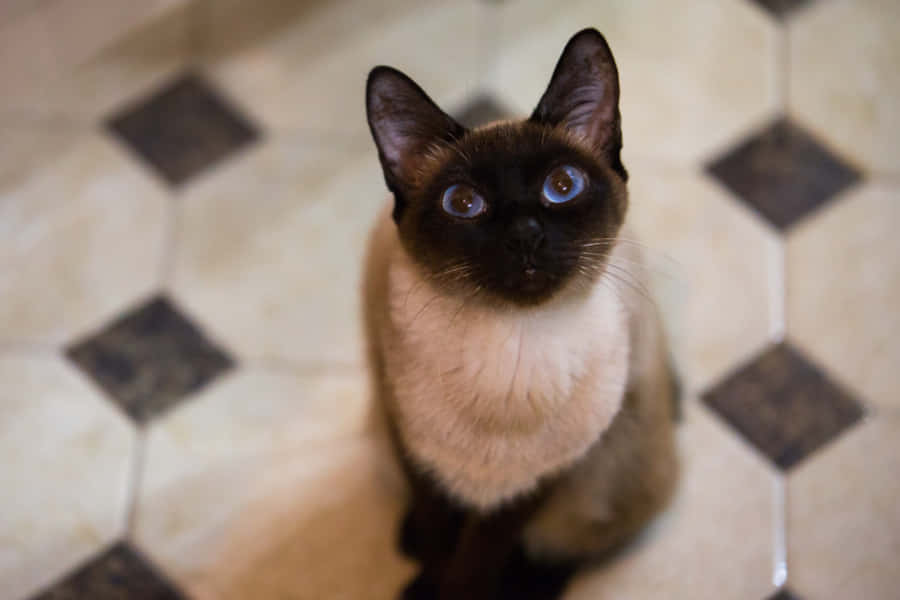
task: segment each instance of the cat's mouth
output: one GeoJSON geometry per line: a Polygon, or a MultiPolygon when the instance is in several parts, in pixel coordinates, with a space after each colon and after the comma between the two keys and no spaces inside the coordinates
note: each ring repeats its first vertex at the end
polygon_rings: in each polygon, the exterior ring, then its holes
{"type": "Polygon", "coordinates": [[[542,269],[532,260],[525,260],[519,265],[510,271],[504,279],[505,286],[509,291],[538,296],[548,292],[554,281],[554,277],[547,271],[542,269]]]}

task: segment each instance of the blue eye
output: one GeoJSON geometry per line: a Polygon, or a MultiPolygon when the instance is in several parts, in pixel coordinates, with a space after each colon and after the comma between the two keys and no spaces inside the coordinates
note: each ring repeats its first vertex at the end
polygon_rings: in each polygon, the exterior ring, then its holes
{"type": "Polygon", "coordinates": [[[472,187],[462,184],[456,184],[446,189],[443,194],[442,199],[442,209],[449,215],[459,218],[474,218],[484,213],[486,206],[484,199],[472,187]]]}
{"type": "Polygon", "coordinates": [[[587,181],[586,175],[579,169],[572,166],[565,165],[556,168],[547,176],[544,182],[542,192],[542,198],[545,203],[555,205],[566,203],[576,198],[584,191],[587,181]]]}

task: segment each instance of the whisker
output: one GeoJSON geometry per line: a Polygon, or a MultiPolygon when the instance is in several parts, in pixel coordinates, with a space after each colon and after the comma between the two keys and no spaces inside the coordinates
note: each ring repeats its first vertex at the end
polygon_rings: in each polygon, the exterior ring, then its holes
{"type": "Polygon", "coordinates": [[[423,306],[416,314],[410,323],[408,327],[411,328],[413,327],[420,316],[425,313],[430,306],[436,301],[442,298],[442,294],[436,293],[431,299],[426,302],[423,306]]]}
{"type": "Polygon", "coordinates": [[[404,308],[408,303],[410,296],[429,283],[443,278],[449,275],[459,275],[455,280],[463,279],[466,275],[466,270],[472,268],[468,261],[463,260],[450,263],[444,268],[426,275],[418,282],[407,291],[404,301],[404,308]]]}

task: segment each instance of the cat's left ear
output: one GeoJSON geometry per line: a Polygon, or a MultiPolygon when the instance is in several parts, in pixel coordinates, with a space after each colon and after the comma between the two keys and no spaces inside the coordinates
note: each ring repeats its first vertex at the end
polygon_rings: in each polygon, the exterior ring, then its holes
{"type": "Polygon", "coordinates": [[[619,106],[619,84],[617,68],[611,51],[604,37],[596,29],[588,28],[574,35],[567,44],[557,64],[548,87],[530,118],[531,121],[566,128],[588,143],[592,148],[608,157],[613,168],[626,176],[619,157],[622,144],[619,106]]]}
{"type": "Polygon", "coordinates": [[[465,128],[440,109],[415,82],[401,72],[389,67],[378,66],[369,73],[366,90],[366,104],[368,123],[378,150],[388,187],[397,196],[414,185],[425,158],[424,153],[430,145],[441,142],[451,142],[464,136],[465,128]]]}

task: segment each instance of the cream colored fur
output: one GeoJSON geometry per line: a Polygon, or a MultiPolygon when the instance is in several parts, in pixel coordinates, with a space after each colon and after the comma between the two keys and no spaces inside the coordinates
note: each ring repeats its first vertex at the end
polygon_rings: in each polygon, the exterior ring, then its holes
{"type": "Polygon", "coordinates": [[[613,286],[598,283],[587,290],[567,290],[549,302],[532,309],[497,308],[444,295],[434,289],[397,241],[393,223],[383,215],[377,237],[387,237],[387,313],[380,326],[381,354],[387,379],[391,384],[389,409],[403,442],[414,461],[434,475],[449,492],[465,502],[486,509],[533,489],[541,478],[570,466],[583,457],[618,412],[628,379],[629,337],[627,312],[613,286]]]}
{"type": "MultiPolygon", "coordinates": [[[[370,239],[365,275],[365,317],[375,395],[373,425],[390,451],[398,450],[389,432],[394,432],[414,461],[432,473],[457,499],[486,510],[534,488],[539,479],[555,473],[558,478],[546,502],[526,527],[522,537],[531,554],[548,560],[602,554],[633,536],[669,500],[677,478],[678,467],[672,426],[673,388],[666,347],[655,305],[644,294],[647,281],[636,245],[619,242],[609,260],[630,272],[628,283],[605,278],[588,290],[567,289],[549,303],[533,309],[497,309],[440,295],[432,288],[402,248],[387,206],[370,239]]],[[[404,481],[394,461],[386,473],[393,483],[404,481]]]]}

